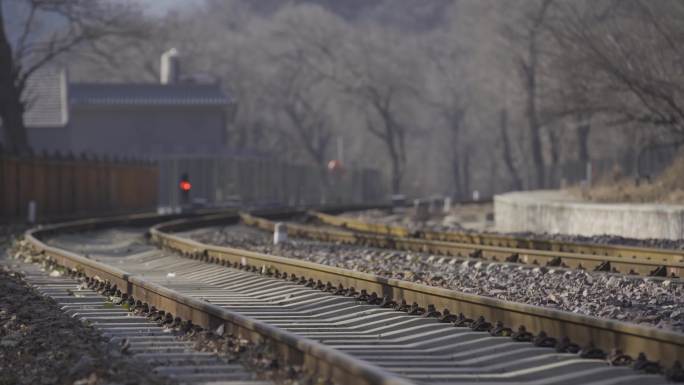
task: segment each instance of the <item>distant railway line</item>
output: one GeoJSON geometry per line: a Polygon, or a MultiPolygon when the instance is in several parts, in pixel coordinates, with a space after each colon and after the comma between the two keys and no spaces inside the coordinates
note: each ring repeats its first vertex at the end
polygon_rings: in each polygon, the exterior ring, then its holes
{"type": "MultiPolygon", "coordinates": [[[[306,372],[341,383],[395,384],[412,383],[583,383],[648,384],[665,383],[665,378],[647,372],[671,370],[676,375],[677,362],[684,358],[684,334],[493,299],[307,262],[197,242],[177,235],[179,231],[238,222],[240,218],[235,212],[176,220],[159,224],[159,216],[143,216],[75,222],[28,231],[26,238],[36,252],[105,286],[116,286],[133,304],[155,308],[181,320],[212,329],[224,324],[227,333],[252,341],[266,341],[282,364],[301,366],[306,372]],[[131,225],[149,227],[149,240],[159,248],[120,254],[92,253],[88,256],[44,243],[46,239],[66,233],[84,233],[131,225]],[[607,365],[606,357],[616,365],[629,363],[640,370],[607,365]],[[165,274],[173,270],[173,279],[165,274]],[[610,352],[618,347],[622,353],[610,352]]],[[[291,217],[294,211],[255,214],[276,218],[291,217]]],[[[243,220],[266,226],[269,220],[243,215],[243,220]]]]}
{"type": "Polygon", "coordinates": [[[506,235],[482,233],[423,231],[413,231],[405,227],[366,222],[353,218],[312,211],[309,214],[324,224],[339,227],[340,231],[303,225],[291,224],[290,229],[300,235],[320,239],[387,247],[446,255],[481,258],[487,260],[516,262],[549,266],[561,266],[619,273],[669,277],[681,277],[684,272],[684,251],[616,245],[608,245],[529,239],[506,235]]]}

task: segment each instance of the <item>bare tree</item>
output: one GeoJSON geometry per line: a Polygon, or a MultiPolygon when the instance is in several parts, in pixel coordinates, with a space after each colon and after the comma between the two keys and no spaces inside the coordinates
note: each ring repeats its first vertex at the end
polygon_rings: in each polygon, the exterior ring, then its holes
{"type": "Polygon", "coordinates": [[[307,76],[303,73],[301,65],[293,68],[291,73],[283,71],[282,83],[283,93],[277,95],[280,107],[289,120],[294,133],[296,143],[304,150],[307,155],[319,168],[321,181],[327,186],[328,182],[326,164],[329,147],[333,138],[329,117],[327,112],[328,98],[327,92],[316,88],[322,86],[323,79],[317,75],[307,76]]]}
{"type": "Polygon", "coordinates": [[[443,111],[449,129],[451,134],[454,148],[451,158],[451,169],[455,188],[454,195],[458,198],[463,198],[467,197],[469,190],[469,181],[465,176],[469,175],[469,171],[465,169],[469,165],[469,161],[466,160],[467,152],[462,150],[466,148],[463,144],[462,132],[466,114],[466,108],[462,106],[454,106],[452,110],[443,111]]]}
{"type": "Polygon", "coordinates": [[[451,170],[454,186],[454,196],[459,199],[466,199],[469,192],[469,182],[468,177],[471,173],[466,168],[470,165],[469,154],[466,150],[463,133],[468,107],[467,95],[469,86],[467,82],[468,76],[466,60],[469,54],[466,48],[450,42],[453,38],[454,31],[448,31],[443,35],[431,38],[430,44],[425,44],[428,48],[426,54],[433,67],[429,67],[434,74],[435,84],[435,90],[430,94],[436,94],[425,98],[425,104],[433,107],[443,119],[451,142],[453,151],[449,154],[451,170]]]}
{"type": "Polygon", "coordinates": [[[582,165],[586,164],[590,162],[589,141],[589,136],[591,129],[591,125],[590,116],[586,114],[579,114],[577,117],[576,133],[577,137],[578,156],[578,160],[582,165]]]}
{"type": "Polygon", "coordinates": [[[382,141],[390,161],[391,188],[393,193],[400,193],[402,186],[402,182],[406,172],[407,160],[407,149],[406,142],[411,123],[407,112],[421,100],[420,92],[415,84],[418,74],[409,57],[400,54],[408,42],[396,40],[377,29],[363,31],[356,35],[354,47],[344,58],[343,66],[347,72],[343,82],[343,90],[353,98],[356,106],[360,108],[365,117],[365,126],[369,133],[382,141]]]}
{"type": "MultiPolygon", "coordinates": [[[[576,142],[575,151],[577,160],[583,165],[590,161],[591,157],[589,150],[589,137],[591,130],[591,122],[592,116],[602,110],[602,104],[597,100],[591,101],[598,96],[593,95],[595,82],[582,73],[588,69],[568,56],[569,51],[560,49],[554,62],[551,66],[553,73],[553,84],[546,97],[547,102],[544,120],[551,124],[558,123],[557,128],[565,126],[573,127],[576,142]]],[[[552,153],[556,155],[554,163],[558,163],[558,136],[563,133],[554,130],[554,138],[552,153]]]]}
{"type": "Polygon", "coordinates": [[[514,25],[508,27],[504,33],[512,40],[513,45],[518,47],[515,53],[514,60],[516,64],[525,95],[525,114],[528,125],[531,158],[535,173],[536,188],[545,186],[545,169],[541,136],[542,124],[540,117],[539,98],[539,87],[541,60],[541,42],[545,18],[552,0],[534,0],[525,3],[524,14],[522,20],[516,20],[514,25]]]}
{"type": "Polygon", "coordinates": [[[681,63],[684,59],[681,49],[684,31],[681,21],[684,16],[684,5],[677,1],[650,2],[639,0],[630,0],[621,2],[610,1],[568,3],[563,3],[557,7],[558,21],[551,25],[555,37],[574,57],[574,61],[584,68],[583,74],[576,73],[575,82],[589,78],[596,85],[588,94],[589,102],[595,111],[623,121],[636,123],[646,127],[667,127],[673,135],[684,135],[684,83],[681,76],[681,63]]]}
{"type": "Polygon", "coordinates": [[[91,42],[111,35],[128,36],[140,36],[143,30],[135,22],[138,18],[130,5],[114,4],[93,0],[15,0],[13,10],[24,14],[19,33],[11,35],[2,9],[8,4],[5,0],[0,5],[0,116],[4,128],[6,146],[12,151],[23,152],[30,149],[23,117],[26,107],[25,89],[28,79],[38,70],[63,54],[86,42],[91,42]],[[51,29],[45,29],[46,21],[52,21],[51,29]]]}
{"type": "Polygon", "coordinates": [[[95,44],[80,44],[93,63],[86,76],[95,77],[103,68],[117,80],[154,79],[158,53],[172,44],[186,54],[189,68],[214,73],[238,100],[236,118],[227,135],[232,146],[284,159],[310,162],[319,165],[322,171],[334,137],[344,137],[346,159],[384,170],[391,180],[392,190],[420,194],[450,191],[464,198],[470,188],[549,188],[559,170],[600,157],[617,159],[642,139],[647,142],[672,141],[684,136],[684,82],[682,72],[684,33],[684,2],[673,0],[652,1],[640,0],[521,0],[513,4],[494,0],[452,1],[448,16],[429,19],[436,22],[413,27],[378,16],[382,14],[405,15],[403,6],[419,9],[412,1],[373,6],[374,12],[337,13],[341,6],[299,1],[258,3],[247,0],[209,0],[205,6],[186,10],[175,17],[160,18],[153,29],[154,41],[129,44],[114,38],[97,39],[95,44]],[[138,55],[143,63],[128,75],[124,71],[138,55]],[[498,183],[499,176],[510,178],[511,184],[498,183]],[[476,150],[483,147],[495,148],[502,153],[476,150]]]}
{"type": "Polygon", "coordinates": [[[508,113],[506,109],[502,109],[500,113],[500,132],[503,149],[502,153],[503,157],[503,161],[506,168],[511,177],[513,182],[512,186],[513,190],[522,190],[523,186],[521,178],[516,165],[514,161],[512,147],[510,142],[508,122],[508,113]]]}
{"type": "Polygon", "coordinates": [[[288,119],[294,132],[295,141],[306,154],[319,168],[321,181],[328,186],[327,157],[332,140],[335,135],[333,122],[329,112],[329,105],[334,102],[337,90],[330,74],[336,56],[331,48],[336,40],[340,38],[340,24],[338,19],[320,7],[300,6],[284,9],[275,19],[275,25],[269,40],[275,46],[270,49],[275,52],[269,55],[270,61],[276,65],[275,78],[279,80],[273,82],[275,106],[283,112],[288,119]]]}
{"type": "Polygon", "coordinates": [[[357,91],[369,104],[370,109],[367,113],[366,120],[366,126],[369,131],[383,142],[390,158],[391,164],[391,188],[394,193],[400,193],[401,187],[407,161],[406,152],[406,127],[395,117],[394,106],[398,97],[396,89],[390,85],[389,87],[380,87],[368,84],[357,91]]]}

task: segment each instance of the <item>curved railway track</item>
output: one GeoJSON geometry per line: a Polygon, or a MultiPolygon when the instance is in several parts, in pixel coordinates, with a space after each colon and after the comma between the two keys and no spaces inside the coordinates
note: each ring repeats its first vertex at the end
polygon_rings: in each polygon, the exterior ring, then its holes
{"type": "MultiPolygon", "coordinates": [[[[218,306],[201,297],[207,294],[204,280],[180,280],[172,282],[166,279],[168,269],[173,266],[179,274],[187,261],[177,256],[170,261],[158,252],[134,254],[128,258],[118,254],[104,264],[105,257],[98,257],[96,253],[86,255],[46,244],[43,240],[61,234],[90,232],[113,227],[148,226],[161,221],[157,215],[139,215],[99,220],[86,220],[54,225],[27,231],[25,238],[37,253],[64,267],[76,272],[103,287],[118,291],[129,303],[160,310],[165,317],[185,321],[214,331],[222,325],[227,334],[259,344],[266,344],[268,351],[274,352],[281,365],[301,367],[312,377],[332,380],[337,383],[360,384],[409,384],[406,380],[313,340],[307,339],[267,323],[231,310],[229,306],[218,306]],[[159,263],[151,266],[153,260],[159,263]]],[[[195,263],[188,268],[191,273],[204,268],[203,263],[195,263]]],[[[218,287],[212,287],[218,295],[225,290],[218,287]]]]}
{"type": "MultiPolygon", "coordinates": [[[[158,250],[121,257],[85,256],[46,244],[41,239],[65,232],[94,231],[108,226],[147,225],[159,218],[143,217],[103,221],[81,221],[28,232],[26,237],[36,250],[62,265],[115,286],[131,298],[207,328],[223,324],[230,333],[252,340],[267,341],[284,363],[303,366],[307,371],[340,383],[480,383],[639,384],[664,383],[664,378],[621,367],[608,366],[605,360],[584,358],[543,346],[553,346],[553,338],[581,346],[593,345],[606,351],[618,347],[635,358],[640,352],[668,367],[684,357],[684,335],[675,333],[460,293],[449,290],[394,280],[342,269],[235,249],[204,244],[178,236],[174,232],[239,221],[237,214],[224,214],[169,222],[153,226],[149,232],[151,241],[172,254],[158,250]],[[461,320],[457,327],[444,308],[452,314],[462,313],[473,320],[461,320]],[[401,313],[385,305],[403,301],[410,305],[401,313]],[[517,333],[513,339],[509,336],[518,325],[524,325],[531,334],[517,333]],[[177,279],[169,280],[165,274],[171,269],[177,279]],[[124,269],[112,267],[116,263],[124,269]]],[[[583,355],[598,358],[598,350],[585,349],[583,355]]],[[[655,368],[653,364],[640,361],[637,365],[655,368]]]]}
{"type": "Polygon", "coordinates": [[[242,385],[274,385],[274,382],[258,380],[254,372],[248,370],[240,364],[230,363],[209,352],[201,352],[193,349],[193,342],[179,339],[163,324],[161,325],[143,314],[135,314],[131,308],[113,305],[106,296],[92,288],[87,287],[75,277],[63,276],[50,276],[37,265],[23,263],[19,265],[23,274],[23,280],[44,296],[51,298],[69,315],[91,325],[109,339],[110,347],[116,347],[126,354],[134,354],[136,359],[146,363],[156,375],[160,375],[182,384],[210,384],[216,381],[234,381],[242,385]]]}
{"type": "MultiPolygon", "coordinates": [[[[365,222],[354,218],[313,211],[308,214],[327,225],[340,228],[339,230],[318,228],[302,225],[288,225],[289,228],[303,236],[340,242],[365,244],[380,247],[385,247],[463,257],[472,256],[489,260],[516,262],[553,266],[563,266],[620,273],[668,277],[681,277],[684,273],[684,251],[626,246],[591,244],[527,239],[504,235],[483,233],[477,234],[454,232],[412,231],[405,227],[365,222]]],[[[254,219],[244,218],[256,224],[254,219]]]]}

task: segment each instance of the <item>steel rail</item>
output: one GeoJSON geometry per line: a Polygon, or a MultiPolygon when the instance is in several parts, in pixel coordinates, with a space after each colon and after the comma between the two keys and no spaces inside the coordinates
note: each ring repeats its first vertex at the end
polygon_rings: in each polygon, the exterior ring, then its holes
{"type": "MultiPolygon", "coordinates": [[[[213,330],[223,324],[226,332],[253,342],[268,341],[277,355],[286,365],[301,365],[308,373],[343,384],[365,384],[408,385],[410,382],[370,364],[314,341],[280,329],[263,322],[206,302],[185,295],[119,269],[93,260],[82,255],[45,244],[41,239],[50,235],[72,232],[81,232],[115,226],[144,226],[160,221],[161,217],[154,215],[137,215],[114,218],[83,220],[59,224],[28,230],[25,234],[25,239],[36,252],[53,259],[57,264],[82,273],[89,277],[113,284],[128,296],[200,326],[213,330]]],[[[221,218],[237,218],[237,214],[221,214],[221,218]]],[[[153,230],[153,238],[158,238],[160,233],[153,230]]]]}
{"type": "MultiPolygon", "coordinates": [[[[499,321],[510,327],[521,325],[536,334],[544,332],[557,338],[567,337],[572,341],[582,346],[594,345],[606,351],[617,348],[634,357],[643,352],[650,358],[667,365],[684,360],[684,334],[612,320],[598,318],[481,296],[462,293],[457,291],[377,276],[345,269],[238,249],[206,244],[172,234],[174,232],[215,225],[221,222],[234,223],[237,219],[227,216],[211,216],[207,217],[173,221],[153,227],[150,232],[152,240],[161,246],[180,252],[186,256],[211,262],[243,268],[248,267],[262,271],[277,271],[279,275],[285,273],[335,286],[351,287],[398,301],[415,302],[425,307],[432,305],[439,309],[447,309],[454,314],[462,313],[475,318],[481,316],[493,323],[499,321]]],[[[275,222],[241,213],[243,221],[257,223],[264,228],[272,228],[275,222]]]]}
{"type": "Polygon", "coordinates": [[[557,241],[535,240],[495,234],[473,234],[453,232],[412,231],[405,227],[366,222],[362,220],[313,211],[309,214],[325,224],[342,228],[337,231],[333,229],[308,229],[303,226],[288,224],[288,228],[319,239],[326,238],[343,242],[355,242],[380,247],[395,247],[401,249],[457,256],[468,256],[474,253],[485,259],[502,261],[506,260],[543,265],[563,265],[574,268],[595,269],[601,265],[609,267],[608,271],[646,275],[650,275],[660,267],[665,267],[666,276],[681,277],[684,272],[684,251],[625,246],[569,243],[557,241]]]}

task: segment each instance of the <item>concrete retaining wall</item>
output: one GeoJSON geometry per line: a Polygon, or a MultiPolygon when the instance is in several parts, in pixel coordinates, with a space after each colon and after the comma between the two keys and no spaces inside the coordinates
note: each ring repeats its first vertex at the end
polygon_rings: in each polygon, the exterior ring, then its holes
{"type": "Polygon", "coordinates": [[[677,239],[684,237],[684,205],[643,204],[604,204],[583,202],[563,192],[547,190],[534,191],[506,193],[494,197],[494,206],[496,230],[503,232],[524,232],[568,234],[590,236],[607,234],[640,239],[654,238],[677,239]]]}

